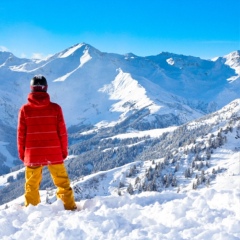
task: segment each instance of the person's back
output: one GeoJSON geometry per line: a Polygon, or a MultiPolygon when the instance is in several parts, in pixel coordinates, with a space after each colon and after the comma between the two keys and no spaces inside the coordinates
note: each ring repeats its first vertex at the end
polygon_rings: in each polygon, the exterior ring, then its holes
{"type": "Polygon", "coordinates": [[[61,108],[58,104],[51,102],[47,90],[47,80],[42,76],[35,76],[31,81],[31,92],[28,97],[28,103],[22,106],[19,112],[18,129],[18,150],[20,159],[24,162],[26,169],[25,200],[25,205],[28,206],[29,204],[36,205],[40,202],[39,187],[42,177],[42,166],[47,165],[52,177],[54,183],[58,188],[57,193],[57,197],[63,201],[65,209],[76,210],[76,205],[74,201],[73,192],[70,186],[70,182],[64,165],[63,163],[68,154],[67,149],[68,144],[67,139],[67,132],[61,108]]]}
{"type": "Polygon", "coordinates": [[[23,106],[20,111],[20,119],[23,121],[19,129],[19,136],[22,137],[19,142],[21,155],[20,156],[23,161],[23,153],[24,155],[24,161],[25,165],[30,166],[48,165],[49,164],[63,163],[63,159],[67,158],[67,132],[62,115],[62,111],[59,105],[51,102],[48,93],[44,92],[31,92],[28,97],[28,103],[23,106]],[[23,136],[22,131],[27,136],[25,137],[23,136]],[[23,146],[26,148],[24,152],[23,146]],[[27,127],[25,130],[25,125],[27,127]]]}

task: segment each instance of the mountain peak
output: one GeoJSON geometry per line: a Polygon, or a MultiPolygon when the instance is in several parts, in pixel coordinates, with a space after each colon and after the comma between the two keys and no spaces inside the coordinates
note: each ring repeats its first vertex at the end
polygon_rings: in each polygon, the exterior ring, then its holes
{"type": "Polygon", "coordinates": [[[237,51],[234,51],[224,56],[224,58],[235,58],[240,57],[240,50],[235,50],[237,51]]]}
{"type": "Polygon", "coordinates": [[[239,78],[240,74],[240,50],[236,50],[238,51],[234,51],[223,57],[225,60],[225,64],[229,66],[233,69],[234,69],[236,73],[238,76],[239,78]]]}
{"type": "Polygon", "coordinates": [[[99,53],[101,52],[89,44],[82,42],[84,43],[78,43],[70,47],[59,53],[54,56],[57,56],[59,58],[66,58],[74,55],[78,55],[82,56],[85,52],[86,51],[97,53],[99,53]]]}
{"type": "Polygon", "coordinates": [[[15,57],[11,52],[4,51],[0,51],[0,65],[1,65],[7,61],[7,59],[15,57]]]}
{"type": "Polygon", "coordinates": [[[85,44],[83,43],[81,44],[76,44],[66,49],[58,54],[59,59],[60,58],[64,58],[74,54],[77,50],[83,47],[85,47],[85,44]]]}

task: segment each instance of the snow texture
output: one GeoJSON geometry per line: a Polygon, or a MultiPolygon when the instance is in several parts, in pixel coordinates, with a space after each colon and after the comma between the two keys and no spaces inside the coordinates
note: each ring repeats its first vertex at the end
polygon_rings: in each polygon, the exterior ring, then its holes
{"type": "Polygon", "coordinates": [[[7,239],[89,239],[127,239],[202,239],[222,240],[229,239],[235,240],[240,238],[240,200],[239,177],[239,163],[235,164],[232,158],[230,171],[217,179],[214,188],[212,187],[184,193],[166,192],[159,193],[151,192],[147,192],[132,196],[126,195],[120,197],[116,196],[96,197],[90,200],[84,200],[77,203],[83,209],[77,212],[65,211],[60,201],[56,201],[52,205],[40,204],[36,207],[31,206],[26,208],[14,203],[10,208],[0,211],[0,239],[7,239]]]}
{"type": "MultiPolygon", "coordinates": [[[[125,56],[103,53],[87,44],[78,44],[44,60],[17,59],[13,54],[6,52],[0,52],[0,101],[1,129],[16,126],[18,109],[26,101],[26,97],[29,90],[29,81],[35,74],[44,74],[48,80],[51,99],[62,106],[68,126],[79,124],[91,124],[96,127],[109,126],[119,123],[134,113],[142,109],[148,109],[152,115],[146,115],[145,120],[151,120],[154,114],[170,114],[183,119],[182,124],[203,116],[201,103],[219,108],[224,106],[234,99],[239,98],[240,80],[239,60],[240,52],[236,51],[225,56],[209,61],[194,57],[165,53],[144,58],[129,54],[125,56]]],[[[119,196],[117,192],[117,184],[124,179],[122,171],[129,166],[124,166],[88,176],[78,182],[73,182],[72,187],[78,186],[83,187],[86,182],[99,176],[105,176],[101,182],[104,189],[96,191],[91,199],[82,198],[76,202],[81,211],[65,211],[61,202],[51,197],[52,204],[47,204],[47,191],[41,191],[42,203],[37,206],[23,207],[23,196],[16,199],[0,207],[0,240],[21,239],[40,240],[44,239],[57,240],[69,240],[73,239],[96,240],[106,239],[123,240],[135,239],[146,240],[182,239],[197,240],[209,239],[214,240],[235,240],[240,239],[240,154],[236,147],[239,140],[233,137],[223,146],[218,148],[211,157],[211,165],[225,170],[216,175],[208,187],[200,187],[196,190],[192,190],[188,179],[182,179],[179,192],[172,187],[161,192],[143,192],[132,196],[125,192],[119,196]]],[[[175,131],[175,127],[146,131],[139,131],[132,129],[125,133],[116,135],[111,138],[120,139],[150,135],[155,138],[167,131],[175,131]]],[[[0,143],[0,152],[6,159],[6,165],[12,166],[14,159],[7,149],[10,139],[2,129],[0,143]]],[[[8,184],[8,177],[16,177],[18,173],[23,174],[24,168],[0,177],[0,188],[8,184]]],[[[85,188],[84,193],[90,193],[91,189],[85,188]]],[[[193,127],[197,123],[192,122],[188,127],[193,127]]],[[[225,112],[231,113],[228,105],[225,112]]],[[[217,121],[214,117],[208,121],[217,121]]],[[[151,162],[145,161],[143,165],[151,162]]]]}
{"type": "MultiPolygon", "coordinates": [[[[142,239],[146,240],[159,239],[192,239],[200,240],[204,239],[219,240],[236,240],[240,238],[240,152],[232,149],[234,138],[216,151],[212,156],[212,164],[226,170],[217,175],[208,187],[201,187],[197,190],[190,190],[186,187],[179,192],[170,189],[160,192],[145,192],[135,195],[130,195],[126,193],[119,197],[113,187],[122,176],[122,172],[126,166],[91,175],[82,181],[73,183],[75,185],[82,183],[101,174],[106,176],[103,183],[106,188],[109,187],[108,194],[104,197],[104,191],[99,191],[97,196],[90,199],[78,200],[77,205],[82,210],[73,212],[64,210],[61,201],[57,200],[50,205],[43,201],[37,206],[22,207],[23,196],[5,205],[1,206],[0,215],[0,238],[4,240],[13,239],[71,239],[85,239],[89,240],[102,239],[123,239],[127,240],[132,239],[142,239]]],[[[41,199],[46,198],[46,192],[41,190],[41,199]]],[[[87,192],[88,188],[83,190],[87,192]]]]}

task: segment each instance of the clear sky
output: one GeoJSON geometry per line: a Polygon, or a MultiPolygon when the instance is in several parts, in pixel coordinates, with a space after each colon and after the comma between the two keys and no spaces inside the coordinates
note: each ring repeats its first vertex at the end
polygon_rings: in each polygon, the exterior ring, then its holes
{"type": "Polygon", "coordinates": [[[0,50],[7,50],[19,57],[26,57],[47,56],[61,51],[75,44],[85,42],[103,52],[109,52],[123,54],[131,52],[139,56],[156,55],[164,51],[180,54],[197,56],[203,58],[212,58],[218,56],[223,56],[233,51],[240,49],[240,0],[40,0],[1,0],[0,7],[0,50]]]}

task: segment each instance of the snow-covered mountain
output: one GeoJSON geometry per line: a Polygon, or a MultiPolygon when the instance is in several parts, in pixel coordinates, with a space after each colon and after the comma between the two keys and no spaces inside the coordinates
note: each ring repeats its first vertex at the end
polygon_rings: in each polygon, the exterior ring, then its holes
{"type": "MultiPolygon", "coordinates": [[[[48,80],[50,93],[53,101],[59,102],[63,107],[66,117],[68,126],[85,123],[94,125],[102,122],[115,124],[138,110],[147,109],[151,116],[171,113],[179,119],[181,123],[185,122],[200,116],[203,112],[197,112],[196,108],[204,112],[222,107],[234,99],[240,90],[236,85],[239,81],[239,50],[226,56],[213,60],[205,60],[195,57],[164,53],[155,56],[139,57],[132,54],[121,55],[101,52],[88,44],[78,44],[43,60],[18,59],[10,53],[0,52],[0,71],[2,111],[11,112],[6,104],[17,108],[26,101],[26,97],[29,90],[29,81],[34,74],[44,74],[48,80]],[[227,98],[220,98],[223,94],[230,91],[234,95],[227,98]],[[5,104],[3,99],[8,99],[5,104]],[[190,109],[188,105],[196,109],[190,109]]],[[[1,121],[9,122],[9,117],[1,113],[1,121]]],[[[16,121],[16,115],[11,119],[16,121]]],[[[149,120],[145,115],[144,119],[149,120]]]]}
{"type": "MultiPolygon", "coordinates": [[[[239,62],[240,50],[213,60],[205,60],[195,57],[163,52],[155,56],[140,57],[131,53],[124,55],[102,52],[87,44],[83,43],[75,45],[44,60],[34,59],[21,59],[8,52],[0,52],[0,154],[1,158],[0,163],[1,167],[0,174],[8,172],[10,168],[20,163],[17,156],[16,145],[16,130],[18,110],[22,104],[26,102],[30,79],[37,74],[43,74],[48,81],[51,100],[58,103],[62,106],[69,132],[70,144],[70,153],[78,154],[85,149],[90,148],[102,139],[102,134],[111,137],[115,134],[134,131],[155,129],[181,125],[218,109],[240,96],[239,80],[239,62]],[[87,147],[79,144],[85,140],[89,142],[87,147]]],[[[88,169],[93,169],[92,164],[88,164],[88,169]]]]}
{"type": "Polygon", "coordinates": [[[43,60],[31,59],[20,59],[7,52],[0,52],[0,215],[0,238],[5,239],[17,239],[22,237],[32,239],[181,239],[240,239],[239,227],[240,215],[239,210],[240,182],[239,156],[240,146],[240,102],[239,98],[240,66],[240,50],[212,60],[204,60],[197,57],[178,55],[171,53],[161,53],[155,56],[140,57],[131,53],[124,55],[102,52],[87,44],[78,44],[43,60]],[[69,155],[66,163],[77,203],[83,210],[79,212],[67,212],[55,197],[55,188],[52,184],[48,171],[44,168],[41,189],[42,203],[35,207],[22,208],[24,179],[24,168],[18,159],[16,149],[16,130],[18,110],[21,105],[26,102],[30,79],[38,73],[46,76],[52,101],[59,103],[63,108],[69,132],[69,155]]]}
{"type": "MultiPolygon", "coordinates": [[[[0,237],[4,239],[24,237],[38,239],[74,239],[78,238],[91,239],[200,239],[240,239],[239,223],[240,219],[239,204],[240,190],[239,186],[240,176],[239,160],[240,142],[240,102],[238,98],[218,111],[180,126],[163,129],[141,131],[115,135],[114,139],[131,139],[138,138],[139,144],[147,135],[159,141],[151,143],[141,155],[138,161],[106,171],[98,172],[88,176],[75,179],[72,183],[77,203],[81,210],[80,212],[68,212],[63,209],[62,203],[55,198],[55,188],[48,189],[41,191],[42,203],[35,207],[31,206],[27,208],[21,207],[23,200],[23,195],[0,207],[0,237]],[[165,148],[166,156],[160,154],[161,148],[165,148]]],[[[0,178],[0,187],[6,186],[9,178],[15,179],[23,173],[24,168],[0,178]]],[[[69,156],[67,163],[71,162],[74,156],[69,156]]],[[[107,146],[102,151],[107,151],[107,146]]]]}

